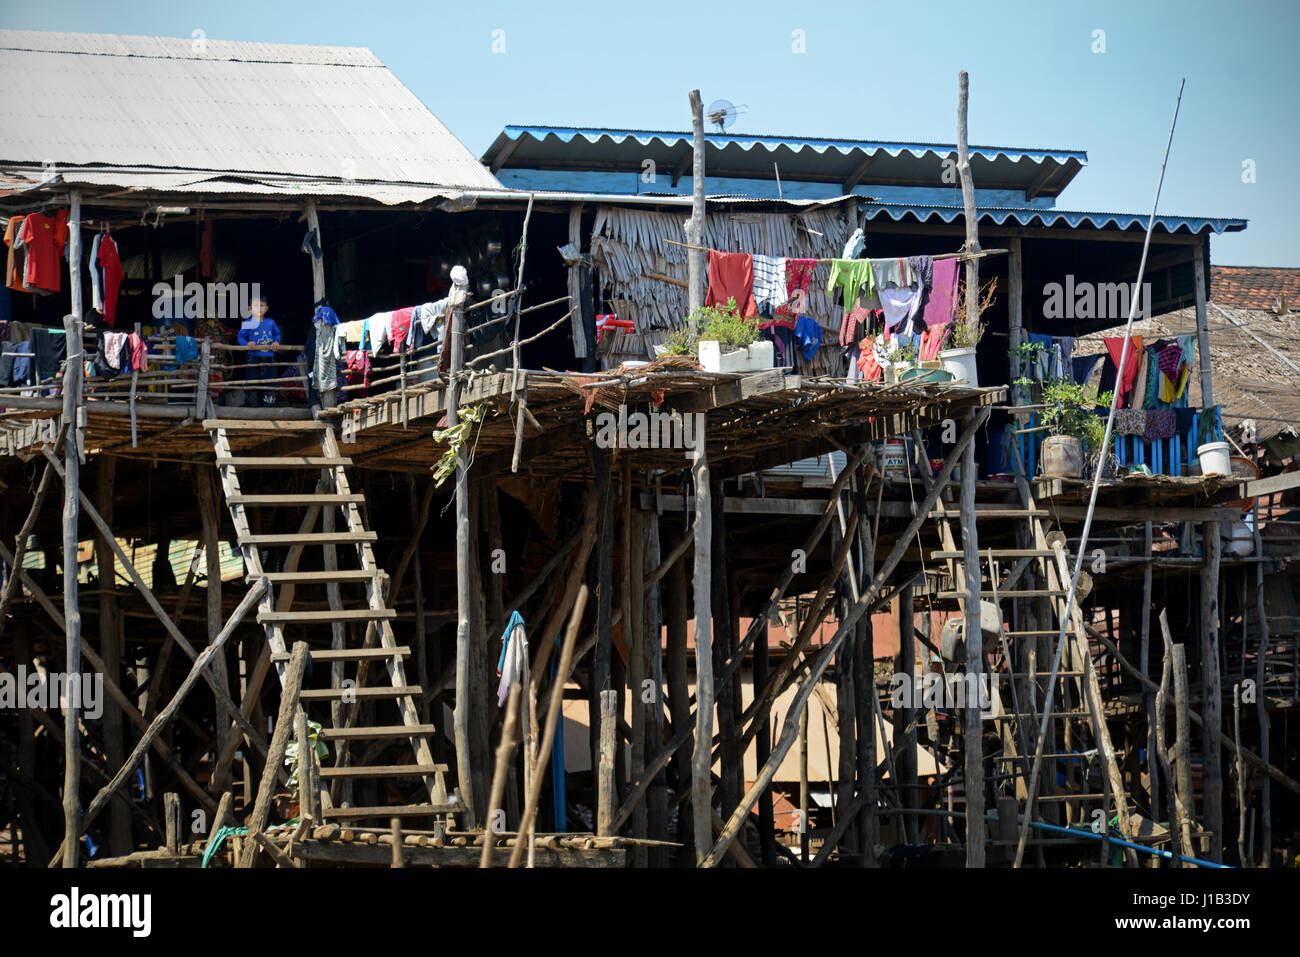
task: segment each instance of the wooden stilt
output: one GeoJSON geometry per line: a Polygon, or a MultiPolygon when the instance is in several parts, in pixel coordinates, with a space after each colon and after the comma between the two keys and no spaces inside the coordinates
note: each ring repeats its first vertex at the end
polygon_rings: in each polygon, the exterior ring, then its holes
{"type": "MultiPolygon", "coordinates": [[[[116,591],[116,567],[111,548],[101,531],[96,535],[95,560],[100,595],[98,600],[100,653],[108,676],[120,682],[121,658],[120,624],[116,591]]],[[[123,713],[115,703],[105,709],[103,719],[106,763],[109,768],[121,767],[125,756],[125,743],[123,735],[123,713]]],[[[101,455],[97,461],[96,478],[96,497],[100,511],[111,524],[113,518],[113,502],[117,459],[111,456],[101,455]]],[[[109,849],[112,856],[122,856],[133,851],[130,815],[126,807],[115,803],[110,813],[109,834],[109,849]]]]}
{"type": "Polygon", "coordinates": [[[1224,838],[1222,803],[1222,753],[1219,743],[1222,726],[1222,696],[1219,661],[1219,603],[1218,598],[1221,545],[1219,522],[1208,522],[1203,525],[1203,561],[1201,573],[1201,600],[1200,609],[1201,635],[1202,715],[1204,723],[1202,730],[1204,825],[1209,843],[1208,860],[1222,862],[1224,838]]]}
{"type": "MultiPolygon", "coordinates": [[[[712,844],[712,818],[711,747],[714,719],[714,698],[711,595],[712,549],[712,521],[710,499],[710,478],[704,438],[700,435],[692,472],[696,503],[694,526],[695,543],[694,560],[694,644],[696,667],[696,701],[695,745],[691,765],[691,796],[697,866],[706,866],[712,844]]],[[[698,93],[692,93],[693,106],[698,103],[698,93]]]]}

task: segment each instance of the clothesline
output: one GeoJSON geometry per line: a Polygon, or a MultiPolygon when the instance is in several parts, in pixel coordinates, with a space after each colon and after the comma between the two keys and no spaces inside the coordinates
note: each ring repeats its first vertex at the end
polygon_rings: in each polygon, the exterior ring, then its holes
{"type": "MultiPolygon", "coordinates": [[[[977,253],[960,253],[942,254],[930,257],[934,260],[947,260],[951,259],[964,260],[978,259],[990,256],[1009,253],[1008,249],[981,250],[977,253]]],[[[669,239],[664,239],[666,243],[688,249],[707,252],[722,252],[707,247],[690,244],[669,239]]],[[[845,260],[830,258],[819,258],[813,261],[820,263],[826,263],[845,260]]],[[[876,257],[880,258],[891,258],[889,257],[876,257]]]]}

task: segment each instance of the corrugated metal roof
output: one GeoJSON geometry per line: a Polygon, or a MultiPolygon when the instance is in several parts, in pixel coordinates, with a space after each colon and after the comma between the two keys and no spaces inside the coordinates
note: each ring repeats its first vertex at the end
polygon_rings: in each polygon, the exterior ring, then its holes
{"type": "MultiPolygon", "coordinates": [[[[1034,208],[996,208],[984,207],[977,210],[980,223],[1051,227],[1063,224],[1073,228],[1087,226],[1097,229],[1114,228],[1122,230],[1133,229],[1146,230],[1147,214],[1138,214],[1034,208]]],[[[964,215],[964,207],[910,204],[886,204],[865,202],[860,205],[870,220],[886,217],[898,222],[909,216],[922,223],[939,221],[950,224],[964,215]]],[[[1183,232],[1197,234],[1209,229],[1216,233],[1241,231],[1246,227],[1248,220],[1236,218],[1157,215],[1156,228],[1168,233],[1183,232]]]]}
{"type": "Polygon", "coordinates": [[[445,187],[496,189],[501,186],[429,109],[368,50],[176,38],[0,31],[0,161],[14,166],[125,167],[275,175],[333,182],[422,184],[445,187]]]}
{"type": "MultiPolygon", "coordinates": [[[[873,159],[861,182],[941,182],[944,159],[955,155],[956,146],[952,144],[714,133],[706,133],[706,162],[710,175],[745,174],[772,178],[774,161],[779,165],[782,179],[849,180],[867,158],[873,159]]],[[[692,147],[692,134],[683,132],[521,125],[507,125],[482,157],[492,167],[580,168],[595,162],[603,168],[637,168],[648,158],[661,167],[674,167],[692,147]]],[[[1087,162],[1086,151],[1014,147],[971,146],[972,167],[977,183],[1027,188],[1036,183],[1042,195],[1058,194],[1087,162]],[[1058,166],[1057,173],[1044,181],[1044,166],[1058,166]]]]}

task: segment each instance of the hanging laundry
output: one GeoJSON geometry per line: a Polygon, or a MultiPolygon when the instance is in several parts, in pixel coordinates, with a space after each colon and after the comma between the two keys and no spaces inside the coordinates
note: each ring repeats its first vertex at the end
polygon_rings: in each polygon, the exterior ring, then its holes
{"type": "Polygon", "coordinates": [[[12,373],[12,383],[16,385],[28,384],[32,374],[33,362],[32,358],[33,352],[33,341],[29,338],[16,344],[15,354],[13,358],[12,373]]]}
{"type": "Polygon", "coordinates": [[[859,258],[862,254],[865,248],[865,235],[862,228],[856,228],[853,233],[846,242],[840,258],[850,260],[859,258]]]}
{"type": "Polygon", "coordinates": [[[361,345],[364,339],[366,328],[366,319],[355,320],[344,323],[340,326],[340,336],[346,343],[351,344],[361,345]]]}
{"type": "Polygon", "coordinates": [[[1088,382],[1096,366],[1105,356],[1101,353],[1072,357],[1071,366],[1073,381],[1077,384],[1084,384],[1088,382]]]}
{"type": "Polygon", "coordinates": [[[816,320],[811,317],[800,315],[796,323],[795,334],[800,346],[803,358],[810,361],[815,357],[820,347],[823,335],[823,330],[816,320]]]}
{"type": "Polygon", "coordinates": [[[862,377],[865,381],[875,381],[881,378],[883,374],[883,370],[876,357],[874,348],[876,340],[875,336],[862,341],[861,350],[857,358],[857,365],[862,377]]]}
{"type": "Polygon", "coordinates": [[[834,294],[837,288],[841,294],[845,313],[849,313],[860,296],[870,300],[876,288],[870,260],[831,260],[830,274],[826,287],[827,294],[834,294]]]}
{"type": "Polygon", "coordinates": [[[196,341],[193,337],[182,335],[175,337],[175,361],[178,366],[183,365],[198,358],[199,352],[196,341]]]}
{"type": "Polygon", "coordinates": [[[408,339],[415,307],[405,307],[392,311],[389,335],[392,343],[394,352],[400,351],[405,345],[408,339]]]}
{"type": "Polygon", "coordinates": [[[1145,428],[1142,434],[1144,441],[1157,441],[1172,437],[1176,431],[1177,423],[1176,410],[1171,409],[1147,410],[1145,428]]]}
{"type": "Polygon", "coordinates": [[[333,326],[338,325],[340,321],[336,312],[328,304],[321,304],[316,309],[313,315],[313,323],[318,322],[333,326]]]}
{"type": "Polygon", "coordinates": [[[1103,341],[1112,362],[1117,371],[1116,378],[1117,408],[1124,408],[1125,398],[1131,390],[1140,364],[1139,356],[1143,347],[1142,336],[1133,336],[1128,344],[1127,353],[1121,370],[1121,359],[1125,346],[1124,337],[1106,337],[1103,341]]]}
{"type": "Polygon", "coordinates": [[[920,290],[915,287],[905,287],[889,286],[875,289],[884,315],[885,326],[892,330],[899,326],[913,314],[920,297],[920,290]]]}
{"type": "Polygon", "coordinates": [[[808,293],[818,260],[786,258],[786,280],[787,302],[776,309],[776,318],[793,330],[795,318],[798,314],[806,310],[808,293]]]}
{"type": "MultiPolygon", "coordinates": [[[[128,345],[130,359],[129,364],[130,371],[137,372],[148,372],[147,351],[147,342],[144,337],[133,332],[129,334],[128,345]]],[[[250,353],[251,356],[258,353],[250,353]]]]}
{"type": "Polygon", "coordinates": [[[120,260],[117,244],[110,234],[95,237],[97,243],[92,260],[92,268],[98,272],[102,287],[102,302],[99,308],[107,324],[111,326],[115,325],[117,300],[124,273],[120,260]]]}
{"type": "Polygon", "coordinates": [[[216,256],[215,252],[214,219],[205,219],[201,234],[199,259],[202,278],[212,278],[215,274],[215,262],[216,256]]]}
{"type": "Polygon", "coordinates": [[[370,352],[358,350],[347,350],[344,358],[346,370],[345,377],[349,385],[362,385],[364,389],[368,389],[371,369],[370,352]]]}
{"type": "Polygon", "coordinates": [[[1197,418],[1197,445],[1203,445],[1210,442],[1221,441],[1223,433],[1220,406],[1215,406],[1208,408],[1202,409],[1197,418]]]}
{"type": "Polygon", "coordinates": [[[842,346],[849,346],[855,343],[859,337],[859,327],[866,323],[869,317],[870,312],[860,295],[851,310],[845,313],[841,323],[838,342],[842,346]]]}
{"type": "Polygon", "coordinates": [[[923,361],[934,361],[943,347],[943,342],[948,330],[948,326],[937,326],[932,328],[928,328],[921,333],[920,340],[919,358],[923,361]]]}
{"type": "Polygon", "coordinates": [[[87,264],[90,279],[92,296],[92,308],[102,314],[103,310],[103,276],[102,271],[97,264],[99,247],[103,237],[103,232],[94,235],[87,264]]]}
{"type": "Polygon", "coordinates": [[[366,320],[366,329],[369,339],[371,351],[377,352],[382,349],[389,339],[393,312],[387,311],[374,314],[366,320]]]}
{"type": "Polygon", "coordinates": [[[513,611],[501,636],[502,647],[497,666],[497,673],[500,680],[497,688],[498,706],[504,706],[512,686],[521,683],[528,668],[528,645],[524,620],[518,611],[513,611]]]}
{"type": "MultiPolygon", "coordinates": [[[[915,282],[919,288],[919,294],[916,298],[908,318],[909,322],[915,322],[927,300],[933,281],[933,258],[928,256],[914,256],[908,258],[908,264],[913,273],[915,282]]],[[[925,330],[914,327],[913,331],[919,334],[925,330]]]]}
{"type": "Polygon", "coordinates": [[[1028,377],[1037,381],[1044,382],[1051,378],[1054,361],[1055,344],[1052,336],[1046,334],[1026,333],[1027,338],[1030,344],[1039,347],[1029,352],[1028,368],[1026,372],[1028,377]]]}
{"type": "Polygon", "coordinates": [[[773,318],[776,309],[785,304],[788,299],[786,280],[786,258],[755,254],[753,258],[753,291],[755,302],[760,314],[773,318]]]}
{"type": "Polygon", "coordinates": [[[61,270],[60,261],[69,236],[69,230],[67,224],[68,210],[60,209],[52,216],[39,212],[27,214],[19,236],[27,251],[23,280],[25,289],[43,294],[60,291],[61,270]]]}
{"type": "Polygon", "coordinates": [[[98,337],[96,357],[94,363],[96,377],[113,378],[122,371],[122,347],[127,344],[128,337],[126,333],[104,331],[100,333],[98,337]]]}
{"type": "Polygon", "coordinates": [[[25,264],[24,254],[20,249],[20,238],[26,217],[19,215],[11,218],[8,223],[4,235],[4,242],[8,248],[5,276],[5,284],[8,288],[23,291],[22,276],[25,264]]]}
{"type": "Polygon", "coordinates": [[[1122,409],[1116,411],[1114,423],[1115,434],[1127,436],[1131,435],[1142,436],[1146,430],[1147,411],[1138,409],[1122,409]]]}
{"type": "Polygon", "coordinates": [[[1152,373],[1151,356],[1150,350],[1143,349],[1138,351],[1138,368],[1133,384],[1130,405],[1134,408],[1149,408],[1150,406],[1145,400],[1147,393],[1147,382],[1152,373]]]}
{"type": "Polygon", "coordinates": [[[55,378],[58,373],[60,365],[67,356],[67,336],[65,332],[35,327],[32,331],[32,341],[37,382],[55,378]]]}
{"type": "Polygon", "coordinates": [[[708,250],[708,291],[705,302],[706,306],[726,306],[728,300],[734,298],[740,315],[748,318],[759,314],[754,297],[754,271],[753,256],[743,253],[725,253],[714,250],[708,250]]]}
{"type": "Polygon", "coordinates": [[[930,327],[951,323],[955,317],[958,284],[957,279],[959,261],[955,259],[933,260],[932,283],[930,291],[922,316],[923,322],[930,327]]]}
{"type": "Polygon", "coordinates": [[[337,388],[337,377],[338,367],[336,338],[339,328],[337,321],[330,323],[319,319],[313,323],[315,334],[315,353],[311,375],[313,387],[319,392],[326,392],[337,388]]]}

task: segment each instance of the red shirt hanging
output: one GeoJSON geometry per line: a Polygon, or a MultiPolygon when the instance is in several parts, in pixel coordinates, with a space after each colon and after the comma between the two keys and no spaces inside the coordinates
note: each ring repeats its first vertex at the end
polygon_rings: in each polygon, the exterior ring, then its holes
{"type": "Polygon", "coordinates": [[[115,326],[116,301],[124,272],[121,265],[116,243],[108,234],[101,238],[98,248],[96,267],[103,270],[103,315],[108,325],[115,326]]]}
{"type": "Polygon", "coordinates": [[[28,214],[22,227],[21,238],[27,247],[26,268],[24,279],[29,286],[53,292],[60,292],[60,258],[68,238],[67,209],[59,209],[53,217],[40,212],[28,214]]]}
{"type": "Polygon", "coordinates": [[[705,303],[709,306],[725,306],[729,298],[734,298],[741,316],[747,317],[759,315],[753,294],[753,256],[742,253],[726,253],[710,250],[708,254],[708,292],[705,303]]]}

